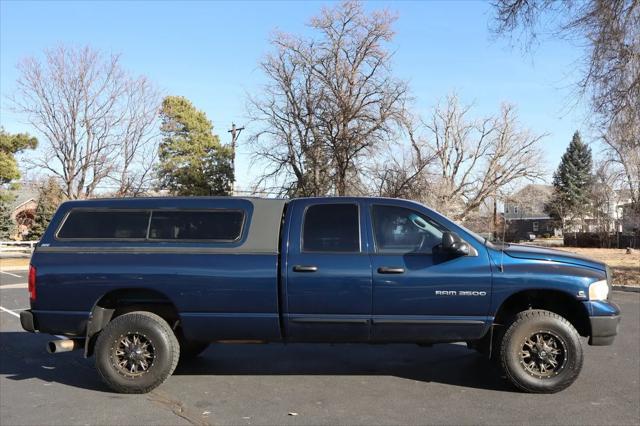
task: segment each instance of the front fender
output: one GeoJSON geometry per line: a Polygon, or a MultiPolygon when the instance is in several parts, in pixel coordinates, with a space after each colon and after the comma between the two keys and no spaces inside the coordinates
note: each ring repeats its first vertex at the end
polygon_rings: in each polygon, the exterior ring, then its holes
{"type": "Polygon", "coordinates": [[[606,279],[605,271],[580,266],[549,261],[514,259],[506,257],[501,271],[495,270],[493,278],[492,298],[490,311],[493,316],[506,300],[513,295],[525,291],[538,290],[543,291],[548,290],[560,292],[579,301],[587,300],[589,285],[594,282],[606,279]]]}

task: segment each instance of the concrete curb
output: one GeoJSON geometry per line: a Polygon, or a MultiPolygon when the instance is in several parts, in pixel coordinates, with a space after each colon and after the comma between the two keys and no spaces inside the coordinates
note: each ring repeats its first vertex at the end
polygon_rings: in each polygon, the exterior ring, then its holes
{"type": "Polygon", "coordinates": [[[618,286],[614,285],[613,288],[614,291],[618,291],[631,292],[640,293],[640,287],[638,286],[630,286],[626,285],[618,286]]]}

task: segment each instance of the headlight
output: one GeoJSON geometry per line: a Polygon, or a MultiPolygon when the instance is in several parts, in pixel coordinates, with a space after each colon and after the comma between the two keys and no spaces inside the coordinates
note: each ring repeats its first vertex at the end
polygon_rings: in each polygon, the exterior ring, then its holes
{"type": "Polygon", "coordinates": [[[609,292],[609,288],[608,284],[606,280],[601,280],[603,281],[599,281],[592,283],[589,287],[589,300],[606,300],[609,292]]]}

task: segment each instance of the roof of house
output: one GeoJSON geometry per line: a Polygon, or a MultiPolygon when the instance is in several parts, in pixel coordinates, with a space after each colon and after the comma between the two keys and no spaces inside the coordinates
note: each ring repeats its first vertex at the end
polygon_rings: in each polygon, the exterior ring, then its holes
{"type": "Polygon", "coordinates": [[[27,203],[31,201],[36,201],[38,197],[38,192],[35,190],[29,188],[27,189],[21,189],[16,191],[12,191],[13,195],[16,197],[11,204],[10,208],[13,211],[17,209],[27,203]]]}
{"type": "Polygon", "coordinates": [[[536,192],[543,193],[550,195],[553,193],[554,189],[553,185],[541,184],[528,184],[513,194],[514,198],[515,198],[519,195],[527,194],[532,192],[536,192]]]}

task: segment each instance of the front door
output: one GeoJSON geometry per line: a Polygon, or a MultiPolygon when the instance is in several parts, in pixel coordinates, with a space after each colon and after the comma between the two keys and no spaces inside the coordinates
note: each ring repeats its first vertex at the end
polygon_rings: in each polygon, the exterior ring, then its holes
{"type": "Polygon", "coordinates": [[[446,228],[430,217],[426,208],[420,211],[400,204],[377,204],[373,201],[369,206],[374,244],[371,256],[372,262],[373,292],[372,341],[464,341],[481,337],[491,322],[487,317],[491,293],[491,272],[486,250],[481,246],[473,248],[469,256],[454,256],[433,250],[441,241],[443,231],[456,231],[446,228]]]}
{"type": "Polygon", "coordinates": [[[287,338],[292,341],[365,341],[369,339],[372,283],[370,258],[363,244],[365,213],[357,201],[315,200],[297,200],[292,203],[293,210],[290,215],[288,252],[285,271],[286,295],[285,318],[287,338]]]}

